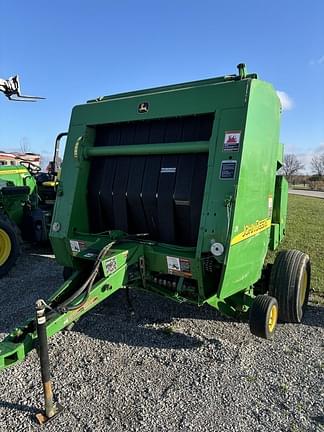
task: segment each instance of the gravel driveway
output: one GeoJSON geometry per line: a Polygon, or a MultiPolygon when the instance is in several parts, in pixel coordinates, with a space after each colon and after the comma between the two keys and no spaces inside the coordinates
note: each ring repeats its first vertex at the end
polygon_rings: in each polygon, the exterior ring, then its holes
{"type": "MultiPolygon", "coordinates": [[[[307,310],[303,325],[279,325],[274,343],[259,339],[250,334],[247,323],[236,322],[220,317],[217,312],[207,307],[201,308],[178,304],[151,294],[130,292],[135,314],[130,313],[122,290],[84,317],[71,331],[56,335],[50,341],[50,354],[55,393],[66,410],[46,426],[46,431],[167,431],[263,431],[324,431],[324,379],[324,308],[312,306],[307,310]]],[[[0,326],[0,339],[16,325],[32,314],[34,301],[40,297],[46,297],[62,282],[61,269],[50,255],[42,250],[34,255],[30,252],[23,258],[9,276],[0,280],[1,303],[0,326]]],[[[43,405],[38,358],[34,350],[24,363],[0,373],[0,432],[39,430],[33,419],[35,411],[43,405]]]]}

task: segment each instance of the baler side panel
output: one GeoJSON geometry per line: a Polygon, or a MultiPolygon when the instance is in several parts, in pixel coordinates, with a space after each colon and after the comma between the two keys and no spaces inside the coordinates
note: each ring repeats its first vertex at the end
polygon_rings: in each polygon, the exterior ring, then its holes
{"type": "Polygon", "coordinates": [[[229,249],[222,286],[218,296],[225,298],[250,286],[260,278],[265,257],[268,249],[275,184],[279,138],[280,107],[278,97],[270,84],[257,80],[252,80],[247,115],[240,172],[239,176],[232,228],[231,245],[229,249]]]}
{"type": "MultiPolygon", "coordinates": [[[[241,131],[241,137],[243,137],[245,120],[245,108],[242,103],[242,107],[222,110],[217,111],[218,128],[216,141],[211,143],[215,150],[210,154],[206,188],[206,205],[204,209],[204,218],[202,222],[203,231],[197,246],[199,252],[209,252],[211,245],[215,241],[226,245],[229,239],[230,233],[230,223],[231,215],[229,210],[226,205],[227,201],[234,199],[237,185],[237,179],[239,174],[242,144],[237,151],[224,151],[225,134],[229,131],[241,131]],[[221,178],[221,171],[224,160],[236,164],[233,178],[221,178]]],[[[217,257],[217,261],[223,263],[225,255],[217,257]]]]}
{"type": "Polygon", "coordinates": [[[89,226],[86,195],[87,195],[87,182],[89,170],[89,161],[82,160],[82,149],[86,142],[91,142],[92,136],[91,132],[82,121],[78,114],[78,110],[74,109],[72,115],[64,157],[59,185],[54,210],[50,235],[51,244],[58,263],[65,266],[72,267],[73,265],[71,250],[69,239],[76,237],[74,231],[89,232],[89,226]],[[53,224],[59,224],[59,230],[54,232],[53,229],[53,224]]]}

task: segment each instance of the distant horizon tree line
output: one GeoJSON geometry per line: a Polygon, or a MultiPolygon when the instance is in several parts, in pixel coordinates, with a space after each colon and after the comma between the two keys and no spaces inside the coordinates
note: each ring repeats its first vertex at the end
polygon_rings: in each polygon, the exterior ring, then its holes
{"type": "Polygon", "coordinates": [[[305,187],[306,185],[311,189],[317,189],[322,190],[324,187],[324,152],[313,156],[311,163],[312,175],[307,175],[300,174],[300,170],[304,169],[305,165],[301,162],[295,154],[291,153],[284,155],[284,163],[281,169],[281,173],[286,177],[289,183],[294,184],[303,184],[305,187]]]}
{"type": "MultiPolygon", "coordinates": [[[[288,178],[299,174],[299,171],[305,168],[305,166],[294,153],[288,153],[290,154],[285,154],[284,159],[284,163],[281,169],[282,173],[288,178]]],[[[313,175],[320,177],[324,177],[324,151],[322,154],[314,155],[311,161],[311,166],[313,175]]]]}

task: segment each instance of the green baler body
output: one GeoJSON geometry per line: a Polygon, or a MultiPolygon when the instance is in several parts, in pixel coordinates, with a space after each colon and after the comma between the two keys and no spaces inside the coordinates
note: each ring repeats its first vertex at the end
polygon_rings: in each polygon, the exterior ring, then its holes
{"type": "MultiPolygon", "coordinates": [[[[201,305],[207,303],[228,315],[246,316],[256,294],[268,291],[268,268],[263,265],[268,248],[275,249],[284,237],[287,205],[287,181],[276,174],[282,164],[283,148],[279,141],[280,102],[272,86],[258,79],[255,74],[245,75],[241,68],[239,76],[230,76],[99,98],[73,109],[51,227],[50,238],[57,261],[64,266],[75,270],[48,300],[46,329],[48,337],[76,322],[79,318],[119,289],[125,287],[149,290],[181,302],[186,301],[201,305]]],[[[27,353],[37,346],[36,321],[31,319],[8,335],[0,345],[0,369],[11,366],[24,359],[27,353]]]]}
{"type": "MultiPolygon", "coordinates": [[[[143,198],[147,184],[146,173],[151,165],[160,164],[158,169],[155,205],[158,209],[157,231],[167,233],[155,236],[150,231],[141,243],[141,251],[137,253],[145,263],[144,276],[132,283],[127,271],[122,285],[135,285],[176,299],[192,301],[198,304],[208,303],[216,307],[236,294],[246,292],[260,279],[269,244],[274,249],[284,234],[287,191],[282,180],[276,182],[276,173],[282,161],[282,146],[279,142],[280,102],[272,86],[252,74],[243,79],[224,77],[103,97],[75,107],[72,113],[50,236],[54,252],[59,264],[81,270],[106,243],[130,234],[141,234],[133,228],[130,233],[116,215],[128,220],[128,226],[132,225],[131,214],[136,219],[151,217],[143,198]],[[195,243],[183,239],[177,243],[177,231],[190,222],[193,211],[197,220],[195,243]],[[190,197],[194,190],[196,177],[203,183],[201,201],[196,209],[190,197]],[[208,121],[205,132],[185,135],[191,122],[196,124],[208,121]],[[138,181],[135,210],[127,189],[138,181]],[[115,222],[110,224],[109,206],[103,209],[106,199],[111,200],[112,211],[116,211],[115,222]],[[159,139],[152,139],[153,127],[163,128],[159,139]],[[169,228],[176,233],[167,235],[168,221],[175,221],[176,215],[183,215],[169,228]],[[174,192],[181,182],[186,193],[182,197],[174,192]],[[211,254],[211,246],[224,247],[223,253],[211,254]],[[198,172],[204,159],[206,173],[202,180],[198,172]],[[114,179],[106,180],[113,186],[105,192],[105,179],[112,175],[114,179]],[[112,160],[115,168],[113,175],[109,167],[112,160]],[[191,164],[191,171],[184,168],[188,160],[191,164]],[[95,206],[91,197],[97,191],[95,206]],[[140,139],[135,130],[144,132],[140,139]],[[142,166],[136,177],[135,167],[142,166]],[[158,193],[163,184],[163,197],[158,193]],[[274,204],[276,217],[272,219],[274,204]],[[174,138],[170,137],[172,126],[174,138]],[[280,199],[275,198],[280,190],[280,199]]],[[[145,220],[148,227],[152,221],[145,220]]]]}

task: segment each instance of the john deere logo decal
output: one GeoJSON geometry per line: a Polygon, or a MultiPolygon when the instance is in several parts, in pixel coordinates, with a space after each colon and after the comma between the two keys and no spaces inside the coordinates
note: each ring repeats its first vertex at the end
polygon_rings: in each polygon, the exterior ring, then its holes
{"type": "Polygon", "coordinates": [[[149,108],[149,103],[147,102],[142,102],[144,103],[140,103],[138,107],[138,112],[140,113],[144,113],[148,112],[149,108]]]}

